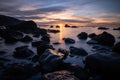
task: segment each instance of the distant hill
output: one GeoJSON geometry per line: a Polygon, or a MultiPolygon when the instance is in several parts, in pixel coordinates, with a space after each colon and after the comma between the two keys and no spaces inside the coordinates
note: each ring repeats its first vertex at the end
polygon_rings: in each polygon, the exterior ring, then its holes
{"type": "Polygon", "coordinates": [[[1,26],[14,25],[19,23],[23,21],[21,20],[19,20],[15,18],[3,15],[0,15],[0,26],[1,26]]]}

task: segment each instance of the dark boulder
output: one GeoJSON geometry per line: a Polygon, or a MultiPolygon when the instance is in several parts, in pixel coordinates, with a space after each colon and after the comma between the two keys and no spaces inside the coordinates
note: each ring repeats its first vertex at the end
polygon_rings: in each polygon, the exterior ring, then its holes
{"type": "Polygon", "coordinates": [[[23,46],[15,48],[15,50],[13,56],[16,58],[25,58],[29,57],[35,53],[31,50],[27,48],[29,47],[27,46],[23,46]]]}
{"type": "Polygon", "coordinates": [[[33,40],[30,36],[26,35],[23,39],[20,40],[23,42],[29,42],[33,40]]]}
{"type": "Polygon", "coordinates": [[[120,72],[120,54],[104,54],[96,53],[98,54],[93,54],[86,57],[85,62],[85,68],[89,70],[91,73],[98,74],[104,77],[105,78],[107,78],[104,80],[114,80],[118,78],[119,80],[120,78],[119,76],[120,72]]]}
{"type": "Polygon", "coordinates": [[[67,27],[71,27],[71,26],[67,24],[66,23],[64,27],[69,28],[67,27]]]}
{"type": "Polygon", "coordinates": [[[58,52],[60,52],[64,54],[64,59],[66,59],[69,54],[69,52],[67,50],[60,48],[59,47],[58,52]]]}
{"type": "Polygon", "coordinates": [[[2,30],[1,33],[1,37],[4,38],[6,43],[16,42],[22,39],[23,38],[23,34],[21,32],[10,30],[2,30]]]}
{"type": "Polygon", "coordinates": [[[94,40],[91,40],[87,41],[87,44],[98,44],[98,42],[94,40]]]}
{"type": "Polygon", "coordinates": [[[48,35],[43,35],[41,39],[41,40],[49,43],[50,41],[50,36],[48,35]]]}
{"type": "Polygon", "coordinates": [[[58,69],[63,60],[64,54],[60,53],[57,52],[51,49],[46,49],[48,50],[45,50],[43,54],[40,56],[39,61],[39,62],[41,66],[42,70],[49,72],[49,71],[53,71],[58,69]]]}
{"type": "Polygon", "coordinates": [[[75,40],[71,38],[63,38],[63,40],[64,40],[66,44],[74,44],[75,42],[75,40]]]}
{"type": "Polygon", "coordinates": [[[57,45],[62,44],[59,42],[55,42],[52,44],[57,45]]]}
{"type": "Polygon", "coordinates": [[[41,35],[42,36],[47,34],[47,30],[45,29],[40,28],[36,28],[34,34],[41,35]]]}
{"type": "Polygon", "coordinates": [[[112,34],[105,32],[102,33],[98,35],[91,39],[98,41],[98,43],[104,45],[109,46],[113,46],[115,42],[115,38],[112,34]]]}
{"type": "Polygon", "coordinates": [[[87,33],[83,32],[82,32],[76,36],[80,39],[87,39],[88,35],[87,33]]]}
{"type": "Polygon", "coordinates": [[[108,30],[110,28],[102,27],[97,28],[100,30],[108,30]]]}
{"type": "Polygon", "coordinates": [[[34,47],[38,47],[38,46],[46,44],[45,45],[49,44],[50,43],[43,41],[35,41],[33,42],[32,43],[33,48],[34,47]]]}
{"type": "Polygon", "coordinates": [[[24,21],[15,25],[5,26],[10,29],[15,30],[21,31],[25,33],[31,33],[35,32],[35,31],[37,27],[36,23],[32,21],[24,21]]]}
{"type": "Polygon", "coordinates": [[[68,49],[70,49],[70,53],[74,55],[78,55],[85,56],[89,54],[82,48],[77,48],[72,46],[68,49]]]}
{"type": "Polygon", "coordinates": [[[48,32],[51,33],[59,33],[61,31],[59,30],[48,29],[48,32]]]}
{"type": "Polygon", "coordinates": [[[87,36],[90,38],[94,38],[92,37],[98,36],[94,33],[92,33],[87,36]]]}
{"type": "Polygon", "coordinates": [[[37,48],[37,54],[41,56],[44,52],[46,49],[53,49],[54,50],[53,46],[48,44],[40,44],[37,48]]]}
{"type": "Polygon", "coordinates": [[[113,47],[113,51],[119,53],[120,53],[120,42],[116,43],[113,47]]]}
{"type": "Polygon", "coordinates": [[[113,30],[120,30],[120,27],[116,28],[113,28],[113,30]]]}
{"type": "Polygon", "coordinates": [[[57,24],[56,28],[60,28],[59,24],[58,26],[57,24]]]}
{"type": "Polygon", "coordinates": [[[36,55],[32,57],[32,61],[35,62],[39,61],[39,55],[36,55]]]}

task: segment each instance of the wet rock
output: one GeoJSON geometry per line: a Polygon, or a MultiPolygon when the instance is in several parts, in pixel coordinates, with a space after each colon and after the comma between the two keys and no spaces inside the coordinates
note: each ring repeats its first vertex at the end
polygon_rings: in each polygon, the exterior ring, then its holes
{"type": "Polygon", "coordinates": [[[53,49],[54,50],[53,46],[48,44],[40,44],[37,48],[37,54],[41,56],[44,52],[46,49],[53,49]]]}
{"type": "Polygon", "coordinates": [[[105,32],[102,33],[98,35],[91,39],[98,41],[99,44],[109,46],[113,46],[115,42],[115,38],[112,34],[105,32]]]}
{"type": "Polygon", "coordinates": [[[76,26],[71,26],[71,28],[79,28],[76,26]]]}
{"type": "Polygon", "coordinates": [[[78,55],[85,56],[89,54],[82,48],[77,48],[72,46],[68,49],[70,49],[70,53],[76,55],[78,55]]]}
{"type": "Polygon", "coordinates": [[[98,42],[94,40],[91,40],[87,41],[87,44],[98,44],[98,42]]]}
{"type": "Polygon", "coordinates": [[[42,70],[49,72],[49,71],[53,71],[59,69],[60,63],[62,63],[62,62],[64,55],[65,54],[59,53],[51,49],[48,49],[44,51],[44,53],[40,56],[39,61],[40,64],[42,68],[42,70]]]}
{"type": "Polygon", "coordinates": [[[23,34],[21,32],[10,30],[2,30],[1,33],[1,37],[4,38],[6,43],[9,43],[16,42],[22,39],[23,38],[23,34]]]}
{"type": "Polygon", "coordinates": [[[120,27],[116,28],[113,28],[113,30],[120,30],[120,27]]]}
{"type": "Polygon", "coordinates": [[[35,74],[36,72],[37,74],[37,70],[33,67],[34,66],[30,64],[22,65],[24,64],[21,65],[17,64],[13,64],[9,66],[8,66],[4,71],[2,75],[2,76],[1,80],[27,80],[27,78],[28,78],[35,74]]]}
{"type": "Polygon", "coordinates": [[[69,28],[67,27],[71,27],[71,26],[67,24],[66,23],[64,27],[69,28]]]}
{"type": "Polygon", "coordinates": [[[52,44],[57,45],[61,44],[59,43],[61,42],[55,42],[52,44]]]}
{"type": "Polygon", "coordinates": [[[60,28],[61,27],[57,25],[56,28],[60,28]]]}
{"type": "Polygon", "coordinates": [[[97,28],[100,30],[108,30],[110,28],[102,27],[97,28]]]}
{"type": "Polygon", "coordinates": [[[64,59],[66,59],[69,54],[69,52],[67,50],[60,48],[59,47],[58,52],[60,52],[64,54],[64,59]]]}
{"type": "Polygon", "coordinates": [[[2,55],[6,53],[6,51],[0,51],[0,55],[2,55]]]}
{"type": "Polygon", "coordinates": [[[41,35],[39,34],[33,34],[33,37],[39,37],[41,35]]]}
{"type": "Polygon", "coordinates": [[[120,42],[116,43],[113,47],[113,51],[119,53],[120,53],[120,42]]]}
{"type": "Polygon", "coordinates": [[[37,47],[41,45],[46,44],[46,45],[50,43],[43,41],[34,41],[33,43],[32,41],[32,46],[35,47],[37,47]]]}
{"type": "Polygon", "coordinates": [[[39,61],[39,55],[36,55],[32,57],[32,61],[35,62],[39,61]]]}
{"type": "Polygon", "coordinates": [[[59,30],[48,29],[48,32],[51,33],[59,33],[61,31],[59,30]]]}
{"type": "Polygon", "coordinates": [[[15,50],[13,56],[16,58],[25,58],[29,57],[35,53],[31,50],[27,48],[29,47],[27,46],[23,46],[15,48],[15,50]]]}
{"type": "Polygon", "coordinates": [[[40,28],[36,28],[34,34],[41,35],[42,36],[47,34],[47,30],[45,29],[40,28]]]}
{"type": "Polygon", "coordinates": [[[32,33],[36,30],[37,26],[35,22],[31,21],[23,21],[23,22],[13,25],[7,26],[5,26],[9,28],[9,29],[21,31],[25,33],[32,33]]]}
{"type": "Polygon", "coordinates": [[[90,38],[94,38],[92,37],[98,36],[94,33],[92,33],[87,36],[90,38]]]}
{"type": "Polygon", "coordinates": [[[85,62],[85,68],[89,70],[90,72],[94,74],[98,74],[104,77],[105,78],[107,78],[104,80],[110,80],[108,79],[113,80],[118,78],[119,80],[120,78],[119,76],[120,72],[120,67],[119,69],[120,65],[120,54],[104,54],[96,53],[98,54],[93,54],[86,57],[85,62]]]}
{"type": "Polygon", "coordinates": [[[66,44],[74,44],[75,42],[75,40],[71,38],[63,38],[63,40],[64,40],[66,44]]]}
{"type": "Polygon", "coordinates": [[[23,42],[29,42],[33,40],[30,36],[26,35],[23,39],[20,40],[23,42]]]}
{"type": "Polygon", "coordinates": [[[80,39],[87,39],[88,35],[87,33],[83,32],[82,32],[76,36],[80,39]]]}
{"type": "Polygon", "coordinates": [[[41,40],[49,43],[50,41],[50,36],[49,35],[45,35],[43,36],[42,36],[41,40]]]}
{"type": "Polygon", "coordinates": [[[42,76],[41,80],[80,80],[74,76],[73,73],[70,72],[66,70],[60,70],[62,71],[57,71],[49,73],[46,74],[42,76]]]}
{"type": "Polygon", "coordinates": [[[53,28],[55,26],[50,26],[50,28],[53,28]]]}

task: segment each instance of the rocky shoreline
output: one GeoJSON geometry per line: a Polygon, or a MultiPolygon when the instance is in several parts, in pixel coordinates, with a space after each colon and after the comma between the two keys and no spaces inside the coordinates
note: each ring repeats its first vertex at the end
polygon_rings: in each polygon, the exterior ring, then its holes
{"type": "MultiPolygon", "coordinates": [[[[94,33],[89,34],[85,32],[82,32],[75,36],[79,39],[86,40],[89,36],[90,40],[86,43],[89,44],[96,44],[110,47],[111,50],[104,48],[105,47],[96,46],[92,47],[98,52],[89,55],[89,54],[86,50],[82,48],[78,48],[74,46],[70,46],[68,51],[65,49],[59,48],[57,51],[50,43],[50,38],[51,38],[48,32],[54,33],[58,33],[61,31],[57,30],[48,29],[50,30],[48,30],[40,28],[38,28],[35,22],[31,21],[19,21],[19,19],[17,24],[2,25],[5,28],[1,27],[0,30],[0,39],[1,43],[0,44],[4,43],[8,45],[12,45],[19,42],[24,43],[30,43],[30,45],[35,48],[35,52],[29,47],[31,46],[26,45],[19,46],[14,48],[12,55],[8,55],[13,57],[15,59],[7,58],[3,56],[9,53],[9,52],[0,49],[0,80],[111,80],[120,79],[119,75],[120,73],[120,42],[119,42],[115,44],[115,37],[111,34],[107,32],[104,32],[98,35],[94,33]],[[83,67],[80,66],[75,64],[69,63],[64,62],[65,59],[70,56],[72,57],[73,55],[80,56],[84,56],[85,58],[83,62],[85,66],[83,67]],[[34,41],[33,37],[41,38],[37,41],[34,41]],[[21,60],[22,60],[24,61],[19,62],[20,61],[14,61],[14,59],[21,60]],[[25,59],[28,62],[24,62],[25,59]]],[[[66,45],[67,44],[74,44],[75,40],[71,38],[62,38],[66,45]]],[[[72,27],[66,24],[65,27],[69,28],[77,28],[76,26],[72,27]]],[[[57,42],[56,41],[55,45],[59,45],[61,43],[57,42]]],[[[107,29],[109,28],[105,28],[101,28],[98,29],[107,29]]],[[[59,28],[59,26],[56,27],[59,28]]]]}

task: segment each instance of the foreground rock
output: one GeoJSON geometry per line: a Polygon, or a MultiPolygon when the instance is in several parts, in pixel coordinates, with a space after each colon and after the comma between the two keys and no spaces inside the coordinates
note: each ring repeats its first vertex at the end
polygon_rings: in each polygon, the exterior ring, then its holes
{"type": "Polygon", "coordinates": [[[85,65],[87,70],[88,68],[90,72],[101,75],[102,76],[104,77],[102,78],[107,78],[104,80],[110,80],[108,79],[113,80],[114,80],[118,78],[119,80],[120,78],[119,76],[120,72],[120,54],[101,54],[97,53],[99,54],[94,54],[87,56],[86,60],[85,58],[85,65]]]}
{"type": "Polygon", "coordinates": [[[30,36],[26,35],[23,39],[20,40],[23,42],[29,42],[33,40],[30,36]]]}
{"type": "Polygon", "coordinates": [[[45,74],[41,79],[42,80],[79,80],[79,79],[75,77],[72,73],[66,70],[61,70],[63,71],[58,71],[50,73],[45,74]]]}
{"type": "Polygon", "coordinates": [[[94,40],[91,40],[87,41],[87,44],[98,44],[98,42],[94,40]]]}
{"type": "Polygon", "coordinates": [[[60,48],[59,47],[58,52],[60,52],[64,54],[64,59],[67,58],[67,57],[69,53],[67,50],[60,48]]]}
{"type": "Polygon", "coordinates": [[[112,34],[105,32],[102,33],[98,35],[91,39],[98,41],[98,43],[104,45],[109,46],[113,46],[115,42],[115,38],[112,34]]]}
{"type": "Polygon", "coordinates": [[[46,34],[47,35],[43,35],[41,39],[41,40],[49,43],[50,41],[50,36],[46,34]]]}
{"type": "Polygon", "coordinates": [[[66,44],[74,44],[75,42],[75,40],[71,38],[63,38],[63,40],[64,40],[66,44]]]}
{"type": "Polygon", "coordinates": [[[13,55],[15,58],[25,58],[29,57],[35,53],[29,49],[28,50],[28,46],[22,46],[20,47],[15,48],[15,51],[13,55]]]}
{"type": "Polygon", "coordinates": [[[16,42],[22,39],[23,38],[23,34],[21,32],[10,30],[5,30],[7,29],[3,30],[1,28],[0,32],[0,36],[5,39],[5,42],[8,43],[16,42]]]}
{"type": "Polygon", "coordinates": [[[70,53],[76,55],[85,56],[89,54],[82,48],[77,48],[72,46],[68,49],[70,49],[70,53]]]}
{"type": "Polygon", "coordinates": [[[113,48],[113,51],[119,53],[120,53],[120,42],[119,42],[115,44],[113,48]]]}
{"type": "Polygon", "coordinates": [[[83,32],[82,32],[76,36],[80,39],[87,39],[88,35],[87,33],[83,32]]]}
{"type": "Polygon", "coordinates": [[[41,66],[42,70],[49,72],[49,71],[53,71],[59,69],[60,64],[61,64],[64,57],[64,54],[57,52],[51,49],[49,49],[45,50],[45,52],[40,56],[39,61],[39,62],[41,66]]]}

